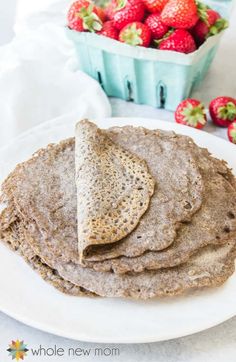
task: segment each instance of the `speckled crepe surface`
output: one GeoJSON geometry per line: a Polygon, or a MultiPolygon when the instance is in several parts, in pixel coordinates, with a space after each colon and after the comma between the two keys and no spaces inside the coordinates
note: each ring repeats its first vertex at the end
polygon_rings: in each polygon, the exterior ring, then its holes
{"type": "MultiPolygon", "coordinates": [[[[131,151],[136,152],[139,157],[146,155],[146,160],[151,173],[155,179],[157,185],[148,210],[143,216],[138,226],[129,236],[106,251],[101,247],[102,253],[97,250],[95,255],[97,260],[116,257],[120,255],[134,256],[143,254],[147,250],[161,250],[172,244],[180,227],[182,222],[191,220],[192,215],[200,208],[202,202],[203,188],[202,178],[194,157],[181,146],[182,140],[169,133],[149,132],[141,128],[128,127],[122,132],[119,139],[129,146],[131,151]],[[124,136],[129,133],[134,134],[134,139],[124,136]],[[171,160],[173,167],[167,167],[171,160]],[[136,146],[139,139],[140,144],[136,146]],[[173,153],[175,156],[173,163],[173,153]]],[[[3,190],[4,194],[13,193],[18,210],[24,214],[25,218],[35,220],[45,238],[52,236],[57,239],[63,252],[55,250],[59,257],[67,261],[79,262],[79,257],[73,240],[77,239],[76,220],[76,189],[74,179],[75,175],[74,166],[74,139],[62,141],[59,145],[51,145],[47,149],[41,150],[30,160],[20,165],[16,169],[3,184],[3,190]]],[[[114,132],[113,133],[118,143],[118,138],[114,132]]]]}
{"type": "Polygon", "coordinates": [[[228,241],[236,238],[236,191],[235,178],[225,163],[216,159],[211,157],[207,150],[201,149],[192,143],[191,147],[199,166],[200,171],[204,182],[204,195],[202,205],[199,211],[194,214],[190,223],[184,223],[181,227],[173,244],[168,248],[164,250],[155,252],[147,252],[140,256],[133,258],[123,257],[106,260],[100,262],[87,262],[86,265],[92,267],[96,270],[105,271],[113,270],[117,273],[124,273],[130,271],[140,272],[146,269],[157,269],[165,267],[171,267],[182,263],[188,260],[188,258],[200,248],[209,244],[222,244],[228,241]]]}
{"type": "Polygon", "coordinates": [[[66,294],[77,296],[94,296],[96,295],[62,278],[55,269],[53,269],[41,260],[41,258],[37,255],[35,253],[27,241],[24,231],[23,223],[19,221],[17,217],[13,220],[6,215],[11,212],[11,217],[14,211],[8,208],[4,214],[5,218],[5,222],[9,224],[4,230],[0,230],[0,237],[2,241],[14,251],[21,255],[33,270],[35,270],[44,280],[52,285],[60,291],[66,294]]]}
{"type": "Polygon", "coordinates": [[[148,169],[146,162],[110,139],[105,131],[101,130],[93,123],[86,120],[77,122],[75,136],[75,161],[77,196],[77,216],[78,248],[81,259],[85,258],[87,253],[92,249],[94,245],[98,247],[102,244],[111,244],[122,239],[133,231],[138,224],[142,216],[149,207],[150,200],[154,192],[155,182],[148,169]]]}
{"type": "MultiPolygon", "coordinates": [[[[55,270],[57,274],[55,286],[65,292],[68,290],[78,287],[82,289],[73,289],[84,293],[86,289],[101,296],[108,297],[130,297],[138,299],[146,299],[155,297],[172,296],[179,295],[188,291],[194,288],[213,287],[223,284],[234,271],[235,245],[234,241],[229,242],[222,246],[209,246],[201,249],[199,253],[192,257],[183,265],[172,268],[161,269],[157,271],[147,271],[139,273],[120,275],[110,272],[97,272],[87,268],[82,267],[73,263],[65,263],[58,261],[46,246],[38,231],[36,226],[21,224],[21,230],[24,229],[23,238],[23,242],[24,248],[28,249],[28,244],[33,250],[33,255],[37,255],[40,265],[50,266],[49,270],[55,270]],[[70,282],[66,289],[63,285],[70,282]],[[70,283],[74,284],[73,288],[70,283]]],[[[53,284],[53,279],[47,277],[45,280],[53,284]]]]}
{"type": "MultiPolygon", "coordinates": [[[[149,208],[138,226],[128,237],[108,248],[104,248],[105,256],[98,249],[88,257],[98,259],[89,265],[100,270],[106,269],[110,271],[98,271],[79,265],[76,229],[76,191],[74,179],[74,139],[66,140],[57,145],[49,145],[47,149],[38,151],[32,159],[18,166],[5,182],[1,199],[8,205],[0,217],[0,230],[6,241],[14,247],[19,236],[22,253],[27,260],[35,261],[30,265],[36,270],[43,269],[42,276],[49,275],[48,280],[58,280],[54,284],[60,289],[75,295],[89,291],[102,296],[117,297],[130,297],[146,299],[157,296],[178,295],[190,289],[221,285],[234,272],[235,244],[235,179],[225,163],[211,158],[207,151],[198,148],[189,138],[162,131],[148,131],[142,128],[125,127],[112,129],[107,133],[112,140],[124,147],[132,135],[141,141],[142,146],[152,138],[159,141],[159,156],[166,150],[165,160],[169,153],[173,155],[180,154],[185,155],[186,162],[177,170],[184,175],[174,189],[183,186],[184,196],[189,195],[190,205],[183,200],[183,192],[175,199],[178,212],[170,207],[171,215],[182,215],[182,221],[176,222],[173,240],[170,238],[165,251],[151,251],[152,237],[148,241],[148,245],[142,246],[143,236],[140,241],[137,256],[133,257],[120,257],[110,260],[114,255],[122,255],[122,249],[129,238],[141,228],[142,221],[148,214],[152,206],[152,199],[149,208]],[[206,241],[202,242],[198,235],[206,236],[206,241]],[[186,175],[185,165],[192,166],[186,175]],[[127,268],[124,260],[130,260],[127,268]],[[156,258],[160,254],[164,255],[162,259],[156,258]],[[118,261],[116,265],[106,264],[118,261]],[[160,268],[162,263],[166,263],[164,268],[160,268]],[[98,262],[100,253],[102,261],[98,262]],[[149,271],[144,269],[158,269],[149,271]],[[169,266],[180,264],[174,267],[169,266]],[[103,260],[108,256],[108,260],[103,260]]],[[[132,151],[140,157],[145,147],[140,148],[134,141],[132,151]]],[[[168,204],[168,186],[163,184],[162,192],[166,191],[167,197],[164,202],[168,204]]],[[[153,158],[146,161],[151,173],[153,158]]],[[[171,157],[169,157],[167,172],[171,167],[171,157]]],[[[157,171],[157,176],[153,173],[154,178],[161,177],[157,171]]],[[[129,252],[133,249],[131,241],[129,252]]]]}

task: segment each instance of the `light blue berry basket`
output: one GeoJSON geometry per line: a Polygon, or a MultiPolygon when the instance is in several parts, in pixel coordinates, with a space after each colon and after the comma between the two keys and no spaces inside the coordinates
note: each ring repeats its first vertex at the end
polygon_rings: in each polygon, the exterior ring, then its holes
{"type": "MultiPolygon", "coordinates": [[[[207,72],[213,60],[217,50],[222,33],[209,38],[198,50],[190,54],[183,54],[175,52],[158,50],[150,48],[135,47],[124,44],[106,37],[91,33],[85,32],[80,33],[67,28],[68,37],[74,42],[81,70],[82,70],[99,82],[108,96],[112,96],[140,104],[144,104],[159,108],[164,108],[170,110],[175,110],[177,106],[181,101],[189,96],[196,85],[200,84],[207,72]]],[[[204,2],[221,13],[223,17],[228,18],[234,1],[230,0],[207,0],[204,2]]]]}

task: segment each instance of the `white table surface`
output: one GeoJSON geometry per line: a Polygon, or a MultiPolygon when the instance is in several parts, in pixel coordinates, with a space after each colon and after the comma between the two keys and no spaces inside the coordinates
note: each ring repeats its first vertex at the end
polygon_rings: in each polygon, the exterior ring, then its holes
{"type": "MultiPolygon", "coordinates": [[[[129,362],[133,361],[178,362],[201,362],[210,361],[218,362],[222,361],[231,362],[236,362],[236,317],[216,327],[198,334],[174,340],[159,343],[132,345],[102,345],[72,341],[68,339],[62,338],[34,329],[16,321],[0,312],[0,361],[3,362],[10,360],[6,351],[11,340],[18,338],[25,341],[30,348],[38,348],[40,345],[46,348],[57,346],[66,349],[79,347],[85,349],[91,349],[90,356],[82,357],[70,357],[66,356],[62,357],[55,356],[47,357],[43,355],[36,357],[28,356],[25,360],[30,362],[35,360],[46,361],[60,361],[65,362],[79,360],[88,361],[110,361],[129,362]],[[102,356],[94,358],[93,353],[94,349],[99,347],[106,348],[118,347],[120,352],[119,356],[110,357],[102,356]]],[[[232,18],[232,28],[226,32],[214,63],[205,80],[199,89],[194,92],[194,96],[202,100],[207,104],[212,97],[220,95],[231,95],[236,97],[236,73],[235,66],[236,32],[235,28],[236,18],[236,10],[232,18]]],[[[149,117],[169,121],[173,121],[173,114],[162,110],[158,110],[145,106],[139,106],[131,103],[127,103],[120,100],[111,99],[113,111],[113,116],[149,117]]],[[[0,32],[0,44],[5,42],[11,38],[12,34],[12,28],[5,19],[4,28],[10,30],[8,34],[0,32]]],[[[216,135],[226,138],[226,131],[215,127],[209,122],[206,130],[216,135]]],[[[0,0],[0,11],[3,3],[0,0]]],[[[13,4],[14,0],[9,0],[9,3],[13,4]]],[[[8,21],[12,21],[12,16],[10,16],[8,21]]],[[[21,303],[17,299],[16,294],[16,303],[21,303]]],[[[4,12],[0,14],[8,14],[4,12]]]]}

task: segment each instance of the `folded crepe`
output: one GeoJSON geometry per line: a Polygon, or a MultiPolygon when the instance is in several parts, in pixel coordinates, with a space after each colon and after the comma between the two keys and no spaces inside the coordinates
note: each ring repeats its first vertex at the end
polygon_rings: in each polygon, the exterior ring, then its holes
{"type": "MultiPolygon", "coordinates": [[[[113,271],[120,274],[132,271],[135,272],[141,272],[146,269],[157,269],[171,267],[186,262],[192,254],[202,247],[211,244],[223,244],[232,239],[236,240],[236,187],[235,178],[225,163],[210,156],[209,152],[196,146],[193,143],[188,145],[188,150],[191,145],[194,156],[197,160],[204,184],[204,192],[202,205],[198,212],[194,214],[190,223],[183,223],[177,234],[175,241],[170,247],[161,251],[148,251],[137,257],[130,258],[125,256],[106,260],[106,250],[103,254],[104,261],[87,261],[85,265],[98,271],[113,271]]],[[[99,253],[103,253],[100,249],[99,253]]]]}
{"type": "MultiPolygon", "coordinates": [[[[183,222],[190,221],[193,214],[198,210],[202,203],[203,189],[202,177],[194,157],[182,147],[184,137],[178,138],[175,134],[156,131],[148,131],[142,128],[124,127],[120,133],[115,130],[108,131],[110,139],[113,134],[118,144],[132,152],[144,157],[155,180],[157,186],[151,199],[149,208],[140,220],[139,224],[135,230],[119,242],[109,244],[107,252],[99,253],[99,248],[103,248],[103,244],[96,249],[94,255],[103,260],[104,255],[108,254],[108,258],[113,258],[120,255],[133,256],[138,256],[149,250],[162,250],[173,243],[177,232],[183,222]],[[135,135],[130,139],[132,133],[135,135]]],[[[13,195],[19,212],[28,220],[36,221],[40,231],[50,246],[50,237],[55,238],[60,246],[55,252],[57,256],[65,261],[72,261],[79,264],[78,243],[73,242],[78,239],[77,232],[77,209],[75,177],[75,146],[74,139],[70,139],[55,145],[50,145],[45,149],[38,151],[34,157],[28,161],[19,165],[9,176],[2,185],[3,195],[9,196],[13,195]]],[[[89,254],[84,258],[90,258],[89,254]]]]}
{"type": "MultiPolygon", "coordinates": [[[[94,262],[83,262],[86,266],[102,271],[112,270],[119,273],[174,266],[183,263],[191,255],[201,247],[208,244],[224,243],[235,235],[236,226],[235,193],[231,184],[234,179],[225,164],[211,157],[208,152],[197,147],[188,137],[180,136],[166,132],[148,131],[142,128],[125,127],[109,130],[109,137],[140,154],[146,155],[146,159],[150,169],[155,177],[158,186],[155,191],[148,210],[141,220],[137,228],[130,234],[119,242],[111,245],[106,249],[101,245],[93,256],[94,262]],[[151,251],[153,241],[158,248],[168,234],[165,225],[169,227],[174,226],[180,228],[172,246],[159,252],[151,251]],[[186,223],[193,211],[185,207],[187,196],[195,211],[202,204],[201,208],[192,219],[191,223],[186,223]],[[127,257],[115,258],[116,255],[132,255],[132,251],[138,253],[137,257],[127,257]],[[175,216],[183,218],[184,224],[177,223],[175,216]]],[[[39,228],[49,244],[51,235],[60,242],[61,247],[54,251],[59,258],[79,264],[80,263],[75,241],[77,240],[76,219],[77,208],[76,201],[76,188],[74,182],[74,140],[72,139],[38,152],[33,159],[17,167],[16,171],[4,182],[3,189],[6,194],[13,193],[21,212],[25,213],[26,217],[36,221],[39,228]],[[49,191],[45,193],[45,185],[49,191]]]]}
{"type": "Polygon", "coordinates": [[[76,127],[75,144],[75,161],[77,196],[77,222],[79,254],[82,261],[84,255],[95,246],[113,243],[122,239],[126,236],[136,227],[142,216],[148,208],[151,196],[153,195],[155,182],[149,172],[145,161],[125,149],[111,140],[104,131],[100,130],[96,125],[85,120],[78,123],[76,127]]]}

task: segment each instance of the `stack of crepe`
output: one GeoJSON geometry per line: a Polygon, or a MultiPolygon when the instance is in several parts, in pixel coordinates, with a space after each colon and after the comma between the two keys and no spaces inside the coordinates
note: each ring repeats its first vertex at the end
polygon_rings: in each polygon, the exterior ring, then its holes
{"type": "Polygon", "coordinates": [[[101,130],[94,123],[84,120],[77,124],[75,138],[68,139],[40,150],[29,160],[17,166],[2,185],[1,201],[5,206],[0,217],[0,238],[9,246],[23,256],[28,263],[47,281],[63,292],[73,295],[97,295],[107,297],[129,297],[146,299],[153,297],[177,295],[198,288],[220,286],[233,274],[236,252],[236,180],[224,161],[213,158],[206,149],[200,148],[188,137],[169,132],[127,126],[101,130]]]}

